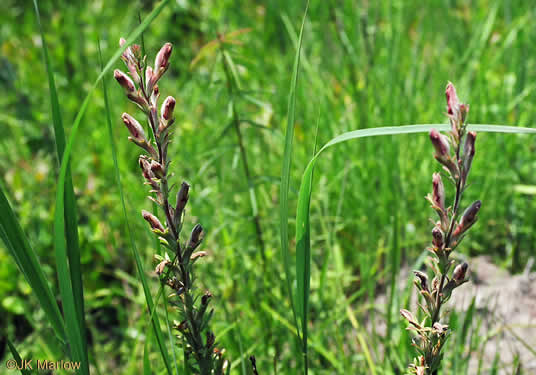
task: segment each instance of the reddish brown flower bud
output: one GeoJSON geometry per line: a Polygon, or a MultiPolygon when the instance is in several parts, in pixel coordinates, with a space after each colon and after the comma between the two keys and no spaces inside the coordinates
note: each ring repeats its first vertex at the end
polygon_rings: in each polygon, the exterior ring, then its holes
{"type": "Polygon", "coordinates": [[[437,248],[441,250],[444,244],[444,235],[440,228],[439,229],[436,225],[432,231],[433,239],[433,245],[437,248]]]}
{"type": "Polygon", "coordinates": [[[171,55],[172,49],[172,44],[170,43],[165,43],[158,53],[155,59],[155,66],[154,70],[156,74],[159,70],[161,68],[167,69],[167,68],[169,64],[169,59],[171,55]]]}
{"type": "Polygon", "coordinates": [[[433,144],[436,151],[436,157],[447,158],[449,157],[450,147],[448,142],[448,138],[440,134],[436,129],[432,129],[429,134],[431,140],[433,144]]]}
{"type": "Polygon", "coordinates": [[[170,264],[171,263],[167,260],[164,260],[158,264],[155,269],[155,273],[160,276],[164,271],[166,266],[170,264]]]}
{"type": "Polygon", "coordinates": [[[151,98],[150,96],[151,105],[155,107],[156,107],[160,94],[158,85],[154,85],[152,91],[151,98]]]}
{"type": "Polygon", "coordinates": [[[433,176],[433,196],[432,194],[434,204],[443,211],[445,210],[445,191],[441,176],[439,173],[434,173],[433,176]]]}
{"type": "Polygon", "coordinates": [[[127,113],[123,113],[122,115],[122,119],[124,123],[129,131],[132,137],[137,140],[146,140],[146,137],[143,128],[138,121],[131,116],[127,113]]]}
{"type": "Polygon", "coordinates": [[[467,104],[461,104],[459,108],[461,120],[462,124],[465,123],[467,116],[467,115],[469,111],[469,105],[467,104]]]}
{"type": "Polygon", "coordinates": [[[447,108],[447,112],[449,115],[453,115],[458,112],[459,102],[459,100],[457,96],[456,90],[454,86],[451,82],[448,82],[445,93],[446,94],[447,108]]]}
{"type": "Polygon", "coordinates": [[[117,68],[114,72],[114,77],[120,85],[124,88],[126,92],[131,94],[135,92],[136,89],[134,83],[126,74],[119,70],[117,68]]]}
{"type": "Polygon", "coordinates": [[[164,177],[166,173],[162,165],[159,163],[153,160],[150,165],[151,172],[157,177],[159,178],[163,178],[164,177]]]}
{"type": "Polygon", "coordinates": [[[467,208],[463,214],[461,219],[453,234],[454,236],[458,236],[462,234],[470,228],[477,220],[477,215],[481,207],[481,201],[477,199],[472,205],[467,208]]]}
{"type": "Polygon", "coordinates": [[[466,273],[468,269],[468,264],[465,262],[456,266],[453,272],[453,276],[452,277],[454,281],[455,281],[457,285],[464,281],[466,276],[466,273]]]}
{"type": "Polygon", "coordinates": [[[142,173],[145,179],[149,181],[150,181],[155,177],[151,170],[150,164],[148,160],[147,161],[145,157],[140,157],[139,159],[139,163],[141,170],[142,168],[142,173]]]}
{"type": "Polygon", "coordinates": [[[428,277],[426,273],[419,271],[414,271],[415,276],[419,279],[419,285],[422,290],[428,290],[428,277]]]}
{"type": "Polygon", "coordinates": [[[189,190],[190,186],[187,182],[183,182],[179,191],[178,191],[176,199],[175,218],[176,221],[180,220],[181,216],[189,198],[189,190]]]}
{"type": "Polygon", "coordinates": [[[200,224],[196,224],[191,233],[190,238],[186,246],[190,249],[194,249],[198,247],[201,242],[202,238],[201,237],[203,230],[202,226],[200,224]]]}
{"type": "Polygon", "coordinates": [[[199,251],[192,254],[190,259],[193,261],[193,260],[207,256],[208,253],[205,251],[199,251]]]}
{"type": "Polygon", "coordinates": [[[475,148],[476,132],[472,131],[468,132],[465,140],[463,156],[464,164],[464,177],[467,178],[474,156],[475,152],[475,148]]]}
{"type": "Polygon", "coordinates": [[[161,107],[161,116],[165,121],[169,121],[173,116],[173,112],[175,107],[176,102],[174,98],[172,96],[168,96],[163,103],[161,107]]]}
{"type": "Polygon", "coordinates": [[[211,298],[212,298],[212,294],[208,291],[207,290],[203,296],[202,296],[201,300],[201,304],[204,306],[206,306],[211,298]]]}
{"type": "Polygon", "coordinates": [[[400,309],[400,313],[409,323],[417,328],[422,328],[413,315],[409,310],[404,309],[400,309]]]}
{"type": "Polygon", "coordinates": [[[144,219],[148,222],[153,230],[156,230],[161,232],[165,232],[165,230],[163,226],[156,216],[155,216],[149,212],[144,210],[142,210],[142,215],[144,219]]]}

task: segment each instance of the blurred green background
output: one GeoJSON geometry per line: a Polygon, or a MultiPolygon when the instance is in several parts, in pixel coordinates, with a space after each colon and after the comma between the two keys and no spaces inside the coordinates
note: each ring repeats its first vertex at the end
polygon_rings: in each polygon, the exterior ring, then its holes
{"type": "MultiPolygon", "coordinates": [[[[279,186],[288,97],[296,39],[306,2],[279,0],[207,1],[173,0],[143,35],[150,61],[166,40],[174,44],[170,69],[160,84],[161,94],[177,97],[176,126],[170,152],[177,184],[184,179],[192,185],[186,230],[199,221],[207,231],[203,248],[211,253],[200,265],[198,282],[215,295],[214,329],[239,374],[249,354],[255,353],[262,373],[294,373],[297,363],[293,332],[288,326],[292,316],[283,280],[278,227],[279,186]],[[244,94],[237,102],[247,154],[255,183],[267,259],[263,261],[256,240],[249,197],[235,132],[228,127],[232,117],[220,54],[214,49],[190,66],[202,47],[222,33],[245,29],[231,49],[244,94]]],[[[444,86],[450,79],[456,86],[461,100],[470,104],[469,123],[534,126],[536,113],[536,9],[530,1],[489,0],[377,1],[328,0],[311,2],[304,35],[302,65],[297,100],[295,144],[290,198],[293,216],[301,174],[313,152],[317,121],[319,145],[342,132],[377,126],[445,122],[444,86]]],[[[431,174],[439,168],[426,134],[366,139],[343,144],[327,152],[316,166],[312,206],[311,366],[313,373],[368,373],[367,358],[355,335],[367,336],[373,361],[386,373],[401,371],[413,353],[396,314],[389,341],[374,325],[386,317],[376,311],[375,296],[384,293],[394,276],[390,256],[396,252],[395,263],[414,263],[429,241],[431,211],[424,197],[431,188],[431,174]],[[393,346],[397,358],[380,348],[393,346]]],[[[87,317],[93,353],[101,373],[139,373],[148,320],[130,249],[114,176],[101,88],[92,99],[80,130],[72,160],[73,180],[77,197],[87,317]]],[[[53,213],[58,169],[46,74],[32,1],[4,0],[0,6],[0,137],[0,181],[46,271],[54,291],[58,292],[53,251],[53,213]]],[[[483,205],[479,222],[460,250],[466,256],[485,254],[511,272],[520,272],[535,249],[534,219],[536,215],[534,192],[519,185],[536,186],[536,138],[528,136],[480,134],[465,203],[481,198],[483,205]]],[[[57,1],[39,2],[67,134],[82,101],[99,72],[97,41],[100,37],[104,59],[111,58],[120,36],[126,36],[154,6],[153,1],[57,1]]],[[[4,337],[10,337],[27,357],[44,358],[50,351],[42,337],[51,331],[17,266],[0,244],[0,359],[8,355],[4,337]]],[[[121,112],[139,113],[108,74],[107,78],[122,178],[130,221],[155,293],[158,286],[153,270],[154,239],[138,212],[152,208],[137,165],[138,149],[126,140],[127,133],[120,121],[121,112]]],[[[405,301],[400,295],[389,308],[396,312],[405,301]]],[[[157,353],[153,353],[156,373],[163,368],[157,353]]]]}

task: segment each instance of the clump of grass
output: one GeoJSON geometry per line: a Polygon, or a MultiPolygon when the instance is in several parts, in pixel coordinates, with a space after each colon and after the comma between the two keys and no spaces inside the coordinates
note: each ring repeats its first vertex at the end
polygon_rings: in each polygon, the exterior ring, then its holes
{"type": "Polygon", "coordinates": [[[447,113],[452,128],[447,137],[433,128],[430,132],[430,138],[436,151],[435,157],[438,162],[443,165],[444,173],[455,189],[453,204],[449,207],[445,206],[446,194],[440,173],[433,173],[433,192],[426,197],[440,219],[434,225],[432,232],[432,244],[428,249],[432,254],[428,263],[433,275],[431,284],[427,273],[415,270],[415,284],[424,303],[418,305],[425,315],[425,319],[421,322],[409,310],[401,309],[401,314],[410,324],[408,329],[417,333],[412,342],[419,355],[410,366],[410,372],[420,375],[437,374],[441,364],[443,347],[450,333],[449,327],[441,322],[441,308],[449,299],[453,291],[467,281],[468,264],[464,262],[454,266],[456,261],[449,259],[451,255],[477,220],[481,204],[480,199],[474,202],[460,215],[460,204],[475,153],[476,132],[472,131],[466,132],[466,119],[470,106],[459,102],[454,85],[450,83],[446,87],[447,113]]]}
{"type": "MultiPolygon", "coordinates": [[[[143,126],[133,116],[123,112],[122,119],[130,134],[129,139],[146,152],[139,157],[139,164],[146,184],[150,186],[152,194],[149,198],[159,207],[165,219],[161,221],[157,216],[143,209],[142,215],[162,244],[173,255],[158,256],[159,262],[155,270],[162,283],[172,289],[172,303],[177,306],[181,319],[173,326],[182,336],[187,344],[185,350],[186,365],[190,371],[203,375],[214,374],[222,374],[229,370],[229,364],[224,358],[224,351],[216,348],[215,336],[208,326],[214,310],[208,308],[212,296],[210,292],[199,293],[195,285],[194,264],[208,253],[197,250],[202,241],[203,229],[200,224],[195,225],[187,241],[181,241],[185,209],[189,196],[190,184],[183,182],[177,193],[175,205],[171,205],[170,198],[173,188],[170,184],[168,145],[170,141],[170,133],[174,123],[173,113],[176,101],[171,95],[163,101],[159,114],[157,109],[160,92],[157,84],[168,68],[173,46],[167,42],[157,54],[154,67],[147,64],[146,56],[142,56],[140,46],[132,45],[125,50],[122,57],[129,71],[129,75],[118,70],[114,71],[114,77],[125,90],[128,99],[137,104],[147,118],[152,138],[146,136],[143,126]]],[[[125,40],[121,39],[120,44],[124,46],[125,40]]]]}

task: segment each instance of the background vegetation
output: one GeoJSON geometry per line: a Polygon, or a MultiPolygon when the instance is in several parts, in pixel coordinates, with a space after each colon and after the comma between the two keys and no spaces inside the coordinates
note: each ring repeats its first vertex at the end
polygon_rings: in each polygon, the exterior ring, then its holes
{"type": "MultiPolygon", "coordinates": [[[[177,182],[185,178],[192,186],[187,228],[200,221],[208,232],[203,247],[211,253],[199,269],[199,281],[215,295],[214,331],[233,362],[233,372],[242,373],[248,366],[247,355],[256,354],[260,373],[294,373],[300,362],[284,280],[279,241],[279,187],[290,80],[304,2],[280,0],[254,1],[176,1],[172,1],[143,34],[146,49],[152,57],[165,40],[175,44],[171,66],[160,92],[177,97],[175,138],[170,148],[177,182]],[[248,28],[230,49],[242,90],[239,96],[230,98],[218,49],[200,49],[220,34],[248,28]],[[257,242],[250,197],[232,120],[231,99],[236,107],[253,178],[264,243],[264,258],[257,242]]],[[[329,1],[312,1],[305,25],[301,74],[297,92],[295,138],[289,207],[293,218],[300,178],[313,152],[317,123],[319,145],[343,132],[377,126],[445,122],[443,88],[449,79],[456,84],[460,98],[471,105],[469,123],[533,126],[536,113],[536,9],[526,1],[329,1]]],[[[407,293],[393,293],[386,308],[374,302],[394,285],[400,264],[415,262],[429,241],[431,211],[423,198],[431,187],[431,173],[437,169],[427,136],[417,134],[357,140],[328,150],[317,165],[311,210],[312,254],[310,373],[398,373],[413,355],[397,309],[408,302],[407,293]]],[[[137,278],[121,206],[107,130],[103,94],[99,86],[82,121],[71,165],[78,208],[81,255],[91,358],[99,373],[140,373],[145,345],[153,346],[142,288],[137,278]]],[[[0,80],[5,95],[0,96],[0,181],[44,269],[54,293],[58,293],[53,246],[53,223],[58,167],[46,75],[35,13],[31,1],[5,0],[0,7],[0,80]]],[[[511,271],[520,272],[535,249],[533,222],[536,212],[534,193],[536,164],[534,136],[480,134],[466,202],[479,198],[484,202],[479,223],[461,250],[465,256],[484,254],[511,271]]],[[[99,37],[105,61],[115,52],[119,37],[128,35],[155,6],[151,1],[125,2],[113,1],[42,2],[39,6],[67,134],[86,94],[100,71],[97,43],[99,37]]],[[[24,358],[47,358],[57,353],[46,338],[52,331],[19,269],[0,245],[0,358],[9,356],[6,338],[11,338],[24,358]]],[[[154,241],[138,211],[150,208],[137,164],[137,150],[129,144],[119,115],[129,108],[111,73],[106,76],[119,163],[130,221],[154,295],[159,285],[153,272],[154,241]]],[[[448,362],[460,371],[481,343],[465,341],[469,328],[450,341],[462,363],[448,362]]],[[[155,345],[149,356],[155,373],[165,370],[155,345]]],[[[466,316],[454,314],[454,324],[462,325],[466,316]]]]}

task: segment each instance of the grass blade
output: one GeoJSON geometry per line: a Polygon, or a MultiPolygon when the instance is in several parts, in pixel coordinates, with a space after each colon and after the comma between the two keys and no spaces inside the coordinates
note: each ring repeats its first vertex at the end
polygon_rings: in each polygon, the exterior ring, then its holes
{"type": "MultiPolygon", "coordinates": [[[[171,361],[168,353],[160,327],[158,315],[153,313],[155,307],[145,275],[140,255],[137,248],[128,218],[118,163],[115,139],[113,133],[112,126],[111,113],[105,80],[102,83],[108,133],[114,166],[114,172],[117,186],[119,191],[123,214],[127,229],[130,242],[130,247],[136,263],[139,277],[142,283],[146,299],[147,306],[150,313],[150,318],[155,336],[157,340],[158,346],[168,373],[172,373],[171,361]]],[[[148,338],[144,348],[144,372],[145,370],[145,360],[148,348],[148,338]]],[[[99,41],[99,57],[101,61],[101,69],[102,67],[102,59],[99,41]]],[[[169,331],[169,323],[168,328],[169,331]]]]}
{"type": "MultiPolygon", "coordinates": [[[[65,208],[64,213],[66,226],[65,226],[67,249],[67,258],[70,273],[69,278],[74,298],[77,320],[82,338],[82,353],[87,364],[88,358],[85,317],[82,276],[78,232],[77,223],[78,225],[75,195],[71,175],[70,168],[68,164],[65,182],[65,208]]],[[[58,97],[53,73],[49,58],[47,45],[41,21],[37,0],[34,0],[34,7],[42,43],[42,50],[49,86],[50,100],[58,161],[62,159],[65,147],[65,136],[58,97]]]]}
{"type": "Polygon", "coordinates": [[[3,241],[9,254],[13,257],[23,275],[35,294],[58,339],[65,342],[65,333],[64,322],[54,296],[51,290],[40,265],[37,256],[31,247],[2,189],[0,188],[0,221],[0,237],[3,241]]]}
{"type": "MultiPolygon", "coordinates": [[[[12,355],[14,360],[22,367],[22,359],[19,354],[18,352],[12,343],[9,339],[10,338],[6,338],[7,342],[7,345],[12,355]]],[[[24,375],[28,375],[32,373],[31,372],[23,368],[19,371],[24,375]]]]}
{"type": "Polygon", "coordinates": [[[294,131],[295,108],[296,102],[296,90],[298,82],[302,41],[304,24],[306,19],[309,2],[307,2],[300,31],[300,35],[298,40],[288,101],[287,126],[285,136],[285,141],[280,193],[280,231],[282,256],[287,284],[287,290],[294,318],[294,324],[296,328],[298,337],[300,337],[299,327],[297,321],[297,315],[294,300],[294,294],[292,290],[292,277],[290,269],[290,252],[288,238],[288,199],[290,187],[290,172],[291,166],[294,131]]]}

